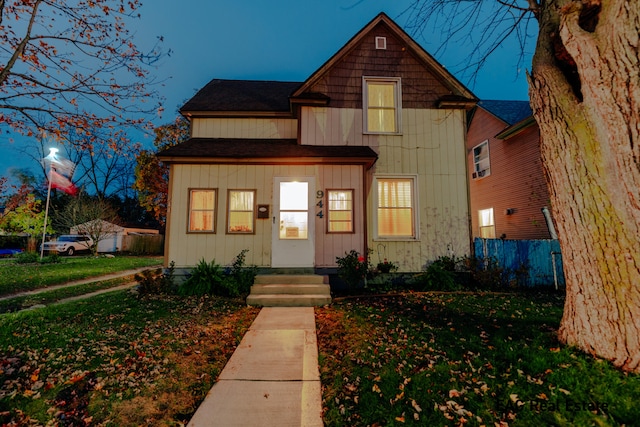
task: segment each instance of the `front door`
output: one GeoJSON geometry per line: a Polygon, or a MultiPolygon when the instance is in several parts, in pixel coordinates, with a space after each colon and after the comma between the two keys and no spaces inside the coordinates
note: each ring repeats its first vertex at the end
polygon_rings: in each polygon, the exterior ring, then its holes
{"type": "Polygon", "coordinates": [[[282,268],[295,267],[313,267],[315,255],[314,250],[314,218],[312,210],[315,193],[315,177],[275,177],[274,182],[272,248],[272,267],[282,268]]]}

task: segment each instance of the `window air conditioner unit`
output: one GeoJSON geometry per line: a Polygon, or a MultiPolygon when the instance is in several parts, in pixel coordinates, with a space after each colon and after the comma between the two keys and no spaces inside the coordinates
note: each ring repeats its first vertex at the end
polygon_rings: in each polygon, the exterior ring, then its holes
{"type": "Polygon", "coordinates": [[[473,172],[472,176],[473,178],[474,179],[484,177],[486,174],[487,170],[478,170],[480,171],[473,172]]]}

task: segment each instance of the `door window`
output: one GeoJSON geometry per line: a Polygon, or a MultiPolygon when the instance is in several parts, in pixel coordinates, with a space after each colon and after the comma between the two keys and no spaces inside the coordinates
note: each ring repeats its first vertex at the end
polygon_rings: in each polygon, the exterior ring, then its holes
{"type": "Polygon", "coordinates": [[[308,198],[309,190],[307,182],[280,182],[280,221],[279,238],[283,240],[294,239],[308,239],[308,198]]]}

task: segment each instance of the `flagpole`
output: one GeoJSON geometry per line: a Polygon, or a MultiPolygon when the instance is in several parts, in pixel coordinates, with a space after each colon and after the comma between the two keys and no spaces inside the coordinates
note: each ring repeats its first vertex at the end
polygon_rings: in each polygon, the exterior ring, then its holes
{"type": "Polygon", "coordinates": [[[53,161],[55,158],[55,154],[58,150],[54,148],[50,148],[50,152],[48,157],[51,157],[50,162],[48,181],[48,189],[47,194],[45,214],[43,232],[41,247],[40,254],[40,260],[42,260],[44,255],[44,246],[46,235],[47,223],[50,200],[50,196],[52,183],[52,177],[53,161]]]}

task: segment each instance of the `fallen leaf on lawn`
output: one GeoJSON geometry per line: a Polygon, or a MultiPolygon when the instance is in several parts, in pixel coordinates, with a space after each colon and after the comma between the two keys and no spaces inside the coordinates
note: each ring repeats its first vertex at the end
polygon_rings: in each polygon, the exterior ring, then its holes
{"type": "Polygon", "coordinates": [[[571,392],[567,390],[562,388],[558,388],[559,391],[567,395],[570,395],[571,393],[571,392]]]}
{"type": "Polygon", "coordinates": [[[411,402],[412,407],[418,412],[421,412],[422,410],[421,408],[416,401],[412,399],[411,402]]]}

